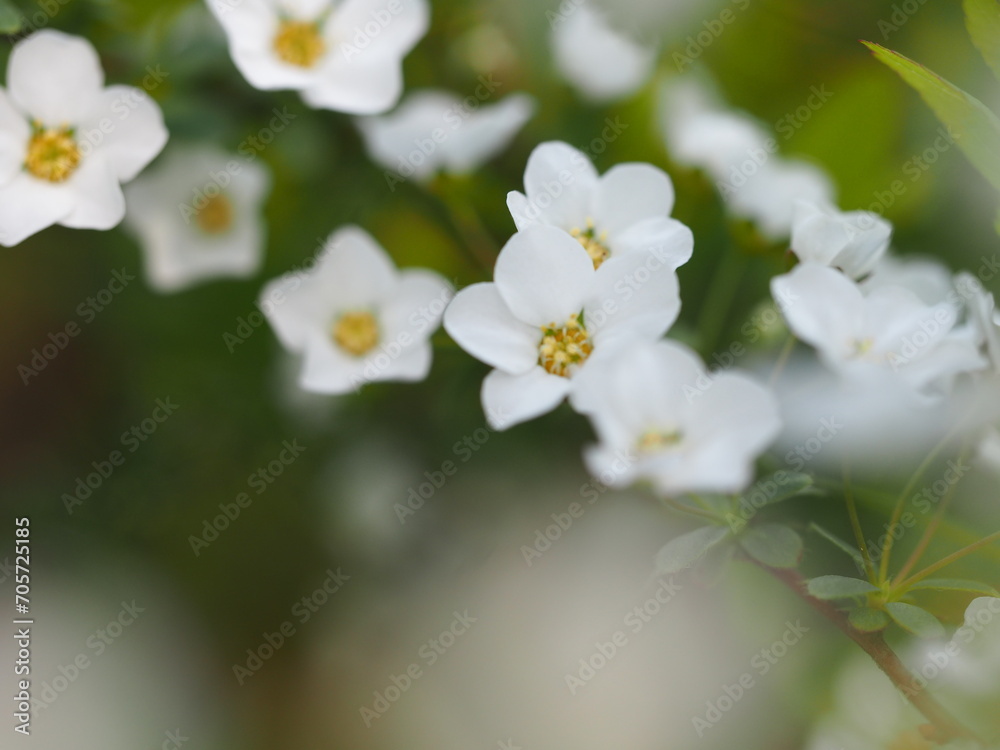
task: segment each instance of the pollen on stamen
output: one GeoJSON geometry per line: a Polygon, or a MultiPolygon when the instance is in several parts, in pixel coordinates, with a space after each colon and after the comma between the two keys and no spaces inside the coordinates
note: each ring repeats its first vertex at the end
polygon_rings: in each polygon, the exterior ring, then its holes
{"type": "Polygon", "coordinates": [[[585,328],[580,321],[579,316],[573,315],[562,325],[554,323],[542,327],[543,337],[539,345],[539,363],[548,373],[564,377],[570,377],[583,364],[593,351],[593,345],[585,328]]]}
{"type": "Polygon", "coordinates": [[[25,168],[34,176],[53,183],[60,183],[69,179],[79,166],[82,156],[71,128],[46,128],[35,126],[33,134],[29,142],[25,164],[25,168]]]}
{"type": "Polygon", "coordinates": [[[642,435],[638,442],[638,448],[641,452],[648,453],[659,451],[676,446],[682,441],[683,437],[682,433],[678,430],[649,430],[642,435]]]}
{"type": "Polygon", "coordinates": [[[199,228],[207,234],[223,234],[233,225],[234,213],[232,202],[224,194],[219,194],[207,199],[197,214],[196,221],[199,228]]]}
{"type": "Polygon", "coordinates": [[[376,347],[380,338],[379,327],[374,315],[366,311],[347,312],[340,316],[333,325],[331,333],[334,343],[348,354],[359,357],[367,353],[376,347]]]}
{"type": "Polygon", "coordinates": [[[288,64],[303,68],[312,68],[326,51],[326,44],[320,32],[318,24],[314,22],[287,20],[282,20],[273,41],[273,48],[278,57],[288,64]]]}
{"type": "Polygon", "coordinates": [[[599,268],[611,254],[606,244],[607,238],[607,232],[598,233],[593,218],[587,218],[585,229],[573,228],[569,232],[585,249],[593,262],[595,269],[599,268]]]}

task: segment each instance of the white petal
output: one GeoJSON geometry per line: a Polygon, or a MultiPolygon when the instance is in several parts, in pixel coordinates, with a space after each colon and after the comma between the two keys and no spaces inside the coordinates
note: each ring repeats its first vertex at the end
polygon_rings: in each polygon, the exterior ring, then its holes
{"type": "Polygon", "coordinates": [[[27,145],[31,135],[30,126],[21,113],[16,110],[4,89],[0,86],[0,186],[20,172],[25,160],[27,145]]]}
{"type": "Polygon", "coordinates": [[[422,341],[408,347],[398,356],[393,357],[376,355],[369,357],[362,374],[366,381],[382,381],[415,382],[424,380],[429,373],[432,364],[433,354],[433,347],[428,341],[422,341]]]}
{"type": "Polygon", "coordinates": [[[119,224],[125,216],[125,200],[117,177],[111,164],[98,152],[82,158],[78,168],[66,183],[66,187],[73,192],[75,203],[73,210],[59,222],[66,227],[105,230],[110,229],[119,224]]]}
{"type": "Polygon", "coordinates": [[[339,40],[344,49],[345,60],[359,58],[366,53],[375,54],[400,61],[426,33],[430,22],[430,8],[426,0],[345,0],[331,15],[328,26],[333,37],[339,40]]]}
{"type": "Polygon", "coordinates": [[[570,317],[582,311],[594,277],[593,261],[579,243],[568,234],[553,227],[539,226],[517,233],[508,241],[496,261],[494,276],[498,291],[513,315],[523,322],[535,327],[564,322],[570,317]]]}
{"type": "Polygon", "coordinates": [[[333,233],[324,245],[319,262],[310,281],[310,286],[318,295],[335,300],[335,309],[345,310],[370,306],[390,299],[398,279],[396,267],[389,256],[370,234],[358,227],[349,225],[333,233]]]}
{"type": "Polygon", "coordinates": [[[776,241],[788,237],[791,231],[795,202],[799,199],[817,202],[832,203],[835,191],[832,182],[823,170],[805,161],[785,159],[772,155],[738,187],[731,187],[725,196],[734,214],[753,220],[764,235],[776,241]]]}
{"type": "Polygon", "coordinates": [[[677,319],[681,306],[678,280],[673,268],[651,251],[641,251],[607,259],[596,272],[593,285],[585,306],[585,323],[598,346],[604,346],[610,339],[620,335],[627,335],[655,339],[663,335],[677,319]]]}
{"type": "Polygon", "coordinates": [[[382,315],[386,336],[393,340],[412,339],[417,342],[426,341],[439,327],[446,308],[454,295],[453,287],[439,274],[423,269],[408,269],[399,272],[398,282],[392,292],[390,299],[383,304],[382,315]]]}
{"type": "Polygon", "coordinates": [[[302,91],[303,100],[310,106],[361,115],[378,114],[391,108],[398,100],[403,90],[403,79],[401,62],[397,59],[371,53],[360,53],[357,57],[347,60],[338,53],[330,55],[318,74],[302,91]]]}
{"type": "Polygon", "coordinates": [[[654,50],[643,47],[608,25],[602,15],[584,4],[575,9],[553,29],[552,40],[556,64],[563,76],[587,97],[597,101],[610,100],[623,97],[634,92],[646,81],[652,70],[656,55],[654,50]]]}
{"type": "Polygon", "coordinates": [[[395,111],[388,115],[358,118],[356,123],[362,135],[370,158],[382,166],[408,177],[412,176],[419,180],[427,179],[442,167],[449,140],[455,136],[450,127],[445,129],[447,112],[460,106],[459,99],[448,92],[433,90],[412,92],[395,111]],[[431,147],[419,148],[428,142],[431,147]]]}
{"type": "Polygon", "coordinates": [[[652,165],[639,163],[617,164],[600,178],[595,196],[593,209],[596,225],[602,231],[608,231],[612,244],[619,234],[645,219],[668,217],[673,208],[675,197],[673,185],[666,173],[652,165]]]}
{"type": "Polygon", "coordinates": [[[570,392],[571,384],[569,379],[549,374],[539,366],[521,374],[511,375],[499,370],[494,370],[485,378],[482,389],[482,404],[489,423],[494,429],[503,430],[542,415],[556,408],[570,392]]]}
{"type": "Polygon", "coordinates": [[[465,119],[448,142],[444,154],[444,159],[449,171],[454,174],[463,174],[471,172],[500,153],[534,114],[536,107],[535,100],[527,94],[512,94],[495,105],[482,107],[465,119]]]}
{"type": "Polygon", "coordinates": [[[302,370],[299,381],[302,388],[312,392],[335,395],[355,392],[368,380],[364,374],[364,360],[352,357],[341,352],[322,331],[314,330],[307,338],[302,370]]]}
{"type": "Polygon", "coordinates": [[[636,481],[638,477],[638,464],[634,455],[620,449],[616,450],[606,445],[601,444],[584,447],[584,460],[588,471],[590,475],[605,485],[615,487],[627,487],[636,481]]]}
{"type": "Polygon", "coordinates": [[[508,196],[508,205],[519,230],[540,223],[550,224],[566,230],[585,227],[587,219],[592,216],[592,200],[598,184],[598,173],[586,155],[565,143],[559,142],[546,142],[536,147],[528,159],[524,179],[526,196],[524,200],[511,197],[519,195],[515,192],[508,196]]]}
{"type": "Polygon", "coordinates": [[[675,219],[667,218],[649,218],[641,221],[616,236],[610,244],[613,255],[644,251],[651,252],[666,265],[675,270],[689,261],[692,257],[694,246],[694,237],[690,228],[675,219]]]}
{"type": "Polygon", "coordinates": [[[18,244],[28,237],[64,219],[75,207],[75,197],[73,191],[65,184],[56,185],[33,177],[25,172],[21,172],[0,188],[0,244],[10,247],[18,244]]]}
{"type": "Polygon", "coordinates": [[[82,123],[79,133],[81,152],[85,155],[98,151],[109,161],[120,182],[129,182],[157,156],[167,142],[168,135],[160,108],[147,93],[140,89],[127,86],[111,86],[102,91],[92,117],[82,123]]]}
{"type": "Polygon", "coordinates": [[[788,274],[774,278],[771,283],[772,293],[790,327],[797,337],[823,352],[833,360],[845,359],[852,354],[852,349],[863,333],[864,300],[858,287],[838,271],[812,263],[803,263],[788,274]]]}
{"type": "Polygon", "coordinates": [[[10,95],[20,110],[48,127],[78,124],[90,115],[104,82],[104,75],[97,53],[92,45],[85,39],[48,29],[38,32],[15,45],[8,63],[8,88],[10,95]]]}
{"type": "Polygon", "coordinates": [[[539,356],[538,347],[542,335],[540,328],[530,326],[514,318],[509,309],[500,296],[495,284],[481,283],[466,287],[457,294],[445,313],[444,326],[449,335],[468,353],[491,366],[512,374],[524,373],[537,365],[539,356]]]}

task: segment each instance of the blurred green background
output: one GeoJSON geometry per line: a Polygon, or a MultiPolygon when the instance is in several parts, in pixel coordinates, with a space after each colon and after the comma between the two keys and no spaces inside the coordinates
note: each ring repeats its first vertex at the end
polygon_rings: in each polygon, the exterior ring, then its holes
{"type": "MultiPolygon", "coordinates": [[[[433,267],[460,286],[490,278],[439,196],[459,192],[479,214],[496,252],[514,229],[504,203],[507,190],[520,189],[527,155],[541,141],[560,139],[582,148],[601,132],[606,117],[619,117],[629,128],[594,160],[600,172],[628,159],[650,162],[670,171],[679,193],[675,215],[696,232],[695,257],[680,273],[684,310],[674,334],[708,355],[734,335],[785,262],[784,247],[771,247],[728,218],[712,185],[703,176],[672,166],[656,122],[658,84],[677,70],[672,58],[722,5],[700,4],[685,23],[643,28],[663,49],[658,76],[635,97],[603,108],[583,104],[552,68],[545,5],[535,0],[433,0],[432,30],[404,62],[407,88],[443,87],[465,96],[485,73],[502,82],[499,95],[524,90],[538,98],[539,112],[502,156],[461,185],[442,179],[429,191],[409,182],[390,193],[382,169],[369,162],[350,117],[307,108],[294,92],[257,92],[235,70],[215,22],[199,3],[186,0],[71,0],[51,18],[50,27],[89,38],[100,52],[109,82],[139,85],[149,64],[170,72],[152,94],[164,111],[172,143],[208,141],[234,150],[285,106],[296,118],[260,155],[275,176],[266,210],[269,238],[263,270],[251,281],[214,281],[175,295],[156,295],[142,281],[140,248],[120,229],[102,233],[51,228],[2,253],[0,340],[4,442],[0,457],[5,517],[31,517],[37,598],[57,590],[152,588],[163,591],[169,614],[196,635],[163,642],[166,662],[195,662],[208,730],[185,746],[206,748],[491,747],[513,735],[525,748],[572,746],[557,733],[535,741],[519,723],[531,707],[516,707],[517,679],[496,698],[462,701],[474,688],[458,674],[433,709],[392,729],[365,729],[357,712],[450,616],[449,592],[478,591],[483,575],[510,604],[542,619],[548,606],[568,617],[589,585],[568,572],[553,585],[560,595],[532,597],[542,568],[526,568],[518,548],[576,497],[586,481],[579,450],[592,438],[587,422],[567,409],[490,437],[453,482],[403,524],[392,506],[455,454],[455,444],[484,426],[478,394],[486,369],[438,333],[433,371],[423,384],[374,384],[357,396],[333,399],[296,395],[289,365],[266,324],[230,353],[222,337],[252,313],[262,283],[305,262],[333,229],[350,222],[367,228],[400,264],[433,267]],[[353,578],[247,685],[238,685],[231,668],[288,616],[292,606],[339,566],[353,578]],[[194,555],[189,540],[294,438],[307,449],[208,549],[194,555]],[[17,371],[42,346],[121,268],[137,277],[36,377],[25,386],[17,371]],[[121,434],[150,415],[159,397],[180,406],[84,503],[68,513],[62,496],[121,444],[121,434]],[[709,342],[696,333],[716,267],[730,251],[749,255],[721,330],[709,342]],[[513,707],[506,735],[484,708],[510,700],[513,707]],[[343,651],[400,656],[344,667],[343,651]],[[497,559],[516,572],[494,581],[497,559]]],[[[773,126],[805,102],[812,86],[826,86],[834,97],[780,145],[784,155],[804,156],[826,167],[838,185],[842,209],[866,208],[932,140],[939,125],[917,96],[857,42],[878,41],[926,64],[998,109],[998,86],[966,36],[959,3],[928,2],[884,38],[897,3],[824,0],[753,0],[698,61],[714,74],[730,103],[773,126]]],[[[956,148],[948,152],[889,209],[899,252],[937,256],[957,270],[995,252],[995,196],[956,148]]],[[[758,747],[800,747],[812,718],[826,703],[840,637],[823,631],[770,683],[754,712],[732,718],[700,746],[729,747],[751,724],[758,747]]],[[[780,633],[780,621],[804,612],[754,571],[737,570],[720,589],[691,594],[718,639],[733,639],[747,656],[780,633]],[[765,602],[782,613],[774,623],[759,615],[765,602]]],[[[612,593],[683,526],[661,516],[652,500],[625,493],[602,498],[600,507],[622,506],[630,524],[585,517],[594,556],[609,555],[607,533],[635,534],[616,540],[636,564],[588,581],[612,593]]],[[[64,664],[92,630],[89,625],[34,647],[64,664]]],[[[842,506],[832,501],[795,511],[847,533],[842,506]]],[[[813,539],[805,569],[829,572],[844,564],[813,539]]],[[[690,734],[659,743],[655,721],[634,747],[695,747],[690,734]]],[[[493,658],[517,660],[523,639],[513,627],[493,658]]],[[[1000,511],[965,509],[968,527],[995,527],[1000,511]]],[[[741,656],[717,673],[719,687],[746,668],[741,656]]],[[[1000,557],[983,555],[980,572],[999,582],[1000,557]]],[[[73,605],[50,600],[50,618],[73,620],[73,605]]],[[[580,720],[557,712],[531,717],[539,725],[580,720]]],[[[80,728],[79,748],[112,736],[80,728]]],[[[664,669],[662,695],[687,678],[664,669]]],[[[148,747],[160,747],[165,725],[148,727],[148,747]]],[[[118,601],[113,595],[94,623],[114,617],[118,601]]],[[[628,716],[628,707],[610,702],[594,709],[628,716]]],[[[869,521],[877,529],[885,510],[873,505],[869,521]]],[[[908,467],[886,467],[888,485],[908,467]]],[[[99,706],[124,699],[111,687],[99,706]]],[[[644,697],[661,693],[656,680],[647,681],[644,697]]],[[[588,547],[573,548],[584,571],[588,547]]],[[[475,684],[493,667],[479,664],[475,684]]],[[[551,690],[566,692],[559,672],[551,690]]],[[[0,70],[12,45],[2,43],[0,70]]],[[[15,0],[30,15],[35,3],[15,0]]]]}

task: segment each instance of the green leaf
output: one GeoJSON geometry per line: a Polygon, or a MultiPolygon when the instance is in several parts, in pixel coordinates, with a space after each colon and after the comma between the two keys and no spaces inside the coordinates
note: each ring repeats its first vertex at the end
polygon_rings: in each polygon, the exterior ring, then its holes
{"type": "Polygon", "coordinates": [[[939,638],[945,636],[945,629],[938,619],[928,611],[916,606],[899,602],[894,602],[886,605],[886,609],[893,620],[905,630],[919,637],[926,638],[939,638]]]}
{"type": "Polygon", "coordinates": [[[880,590],[867,581],[859,579],[833,575],[828,575],[811,579],[808,583],[808,593],[816,598],[827,600],[843,598],[851,598],[864,596],[870,593],[876,593],[880,590]]]}
{"type": "Polygon", "coordinates": [[[874,53],[875,57],[896,72],[917,91],[948,129],[974,165],[996,189],[1000,190],[1000,119],[981,102],[923,66],[904,56],[874,43],[862,42],[874,53]]]}
{"type": "Polygon", "coordinates": [[[989,585],[976,581],[957,579],[927,579],[919,582],[907,588],[907,591],[928,590],[965,592],[985,596],[1000,597],[1000,592],[989,585]]]}
{"type": "Polygon", "coordinates": [[[854,560],[859,570],[864,570],[864,561],[860,551],[836,535],[815,523],[810,523],[808,530],[816,533],[848,555],[854,560]]]}
{"type": "Polygon", "coordinates": [[[881,631],[889,624],[890,620],[888,616],[884,611],[865,607],[859,607],[851,611],[849,615],[849,620],[852,626],[859,631],[867,633],[881,631]]]}
{"type": "Polygon", "coordinates": [[[1000,2],[996,0],[964,0],[964,6],[966,18],[966,25],[974,43],[981,53],[996,76],[1000,79],[1000,2]]]}
{"type": "Polygon", "coordinates": [[[0,0],[0,34],[13,34],[18,32],[21,28],[22,15],[10,0],[0,0]]]}
{"type": "Polygon", "coordinates": [[[657,554],[655,562],[658,574],[671,574],[679,572],[692,566],[710,550],[718,545],[731,535],[730,529],[719,526],[706,526],[687,533],[668,542],[657,554]]]}
{"type": "Polygon", "coordinates": [[[746,553],[755,560],[771,568],[794,568],[800,563],[804,544],[798,533],[785,525],[766,523],[753,526],[739,537],[739,543],[746,553]]]}

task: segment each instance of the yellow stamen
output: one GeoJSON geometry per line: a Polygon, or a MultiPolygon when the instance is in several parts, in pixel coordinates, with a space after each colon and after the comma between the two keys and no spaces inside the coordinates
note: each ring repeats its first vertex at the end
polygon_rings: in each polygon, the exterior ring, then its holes
{"type": "Polygon", "coordinates": [[[586,330],[579,320],[579,315],[570,317],[562,326],[554,323],[541,327],[544,335],[539,347],[539,363],[549,373],[563,377],[571,377],[577,368],[584,363],[593,351],[593,345],[586,330]]]}
{"type": "Polygon", "coordinates": [[[54,183],[64,182],[76,171],[81,159],[81,154],[70,128],[55,128],[49,129],[37,127],[29,143],[25,166],[28,171],[36,177],[54,183]]]}
{"type": "Polygon", "coordinates": [[[233,207],[231,201],[222,193],[209,198],[198,212],[196,219],[198,227],[207,234],[221,234],[232,226],[234,215],[233,207]]]}
{"type": "Polygon", "coordinates": [[[326,51],[326,44],[321,36],[319,27],[317,23],[291,20],[283,20],[273,41],[273,48],[280,59],[291,65],[304,68],[312,68],[326,51]]]}
{"type": "Polygon", "coordinates": [[[606,245],[607,232],[597,233],[593,219],[588,217],[585,229],[572,228],[569,233],[585,248],[593,263],[596,270],[611,255],[610,251],[606,245]]]}
{"type": "Polygon", "coordinates": [[[371,313],[364,311],[344,313],[333,326],[332,335],[333,340],[341,349],[354,356],[361,356],[372,350],[379,342],[379,333],[378,324],[375,318],[371,313]]]}
{"type": "Polygon", "coordinates": [[[676,430],[669,431],[655,430],[650,430],[643,434],[638,441],[638,449],[644,453],[657,452],[675,446],[681,442],[682,438],[682,434],[676,430]]]}

